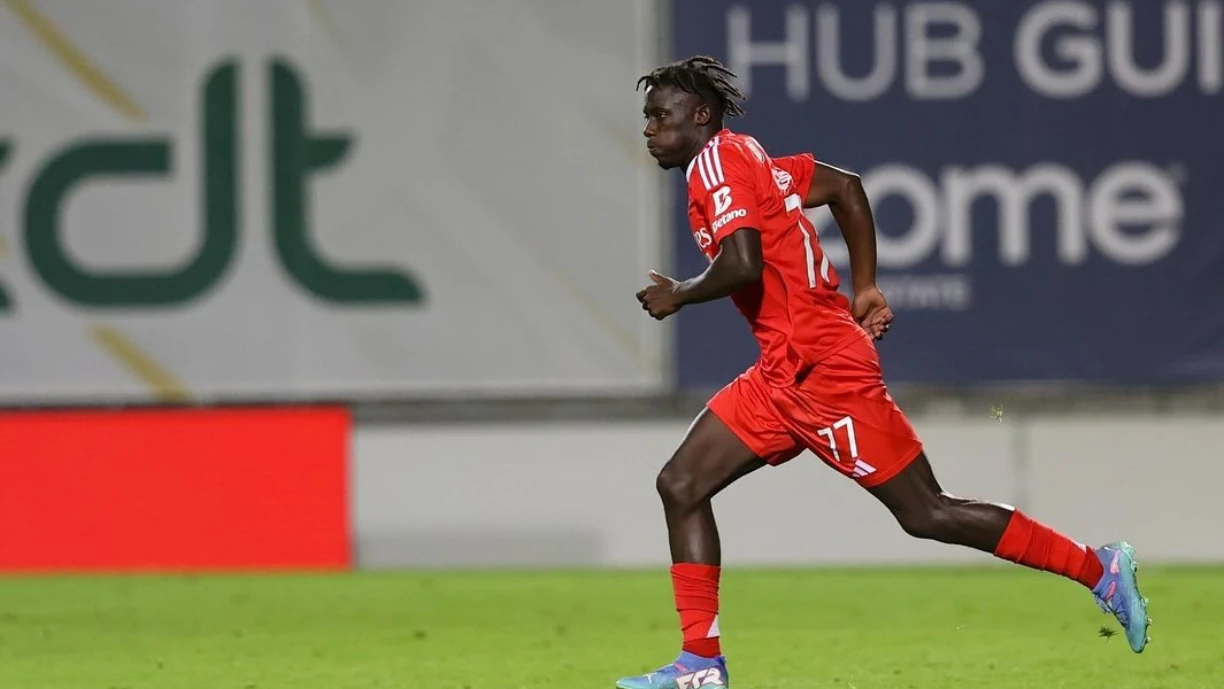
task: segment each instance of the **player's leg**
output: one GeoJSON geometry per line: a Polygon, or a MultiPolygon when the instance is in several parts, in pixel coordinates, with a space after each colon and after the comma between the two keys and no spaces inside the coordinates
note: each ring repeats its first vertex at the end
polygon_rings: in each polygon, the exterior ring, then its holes
{"type": "Polygon", "coordinates": [[[940,487],[914,428],[885,389],[875,347],[865,340],[843,350],[815,368],[809,379],[785,396],[783,418],[789,428],[830,465],[858,481],[890,510],[904,531],[916,537],[975,548],[1012,562],[1061,575],[1092,589],[1102,607],[1119,617],[1136,652],[1146,643],[1146,603],[1139,594],[1134,577],[1132,550],[1124,543],[1093,550],[1006,505],[953,496],[940,487]]]}
{"type": "Polygon", "coordinates": [[[957,497],[945,492],[938,482],[924,452],[883,484],[866,487],[892,514],[904,531],[914,537],[969,547],[1003,557],[1034,568],[1053,572],[1075,580],[1092,589],[1102,576],[1102,568],[1091,549],[1034,522],[1024,514],[1007,505],[957,497]]]}
{"type": "Polygon", "coordinates": [[[656,487],[662,502],[668,530],[670,550],[673,563],[717,567],[721,566],[721,545],[711,503],[713,497],[736,480],[764,466],[765,462],[717,416],[706,409],[700,413],[676,451],[657,476],[656,487]]]}
{"type": "Polygon", "coordinates": [[[763,466],[765,462],[718,417],[707,409],[700,414],[674,454],[659,473],[656,484],[664,509],[672,560],[671,573],[676,606],[682,628],[683,652],[705,658],[717,658],[721,653],[718,619],[718,590],[721,571],[721,546],[711,498],[739,478],[763,466]]]}
{"type": "Polygon", "coordinates": [[[1092,591],[1102,609],[1115,615],[1126,631],[1129,643],[1135,652],[1141,652],[1147,644],[1147,602],[1138,591],[1133,550],[1123,542],[1094,549],[1070,538],[1010,506],[952,496],[942,489],[925,454],[920,455],[889,480],[867,489],[888,508],[905,531],[915,537],[971,547],[1024,566],[1056,574],[1078,582],[1092,591]]]}
{"type": "Polygon", "coordinates": [[[623,678],[615,685],[622,689],[657,689],[680,686],[689,689],[725,687],[728,682],[725,660],[721,656],[718,595],[721,568],[721,546],[711,502],[714,496],[740,478],[770,462],[777,463],[794,456],[798,449],[794,440],[772,419],[758,382],[749,374],[723,389],[693,423],[677,450],[659,473],[656,484],[664,509],[672,558],[671,574],[676,607],[682,628],[682,652],[674,662],[644,675],[623,678]]]}
{"type": "Polygon", "coordinates": [[[621,678],[615,685],[620,689],[661,689],[665,687],[721,687],[728,683],[725,661],[722,657],[718,623],[721,546],[711,501],[715,495],[741,477],[763,466],[765,462],[717,416],[706,408],[697,418],[676,451],[657,476],[656,486],[663,504],[672,559],[671,574],[675,604],[680,620],[682,635],[682,652],[673,662],[644,675],[621,678]]]}

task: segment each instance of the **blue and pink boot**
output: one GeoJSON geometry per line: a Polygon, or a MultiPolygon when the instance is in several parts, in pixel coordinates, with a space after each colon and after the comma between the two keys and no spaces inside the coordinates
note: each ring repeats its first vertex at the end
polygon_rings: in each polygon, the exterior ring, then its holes
{"type": "Polygon", "coordinates": [[[1093,591],[1098,604],[1104,612],[1113,614],[1122,626],[1132,650],[1136,653],[1142,653],[1150,639],[1146,635],[1152,620],[1148,617],[1148,600],[1142,597],[1137,585],[1137,574],[1138,566],[1135,560],[1133,547],[1124,542],[1107,544],[1095,550],[1104,568],[1104,575],[1093,591]]]}
{"type": "Polygon", "coordinates": [[[638,676],[623,678],[616,682],[617,689],[725,689],[729,684],[725,657],[706,658],[688,653],[683,651],[672,664],[664,666],[653,672],[638,676]]]}

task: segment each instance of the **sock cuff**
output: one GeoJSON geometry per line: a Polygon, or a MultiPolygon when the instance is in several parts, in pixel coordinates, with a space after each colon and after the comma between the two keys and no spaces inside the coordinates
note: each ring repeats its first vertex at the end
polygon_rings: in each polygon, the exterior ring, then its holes
{"type": "Polygon", "coordinates": [[[721,566],[692,563],[676,563],[671,566],[671,573],[673,577],[684,578],[699,579],[709,581],[711,580],[717,583],[720,578],[721,570],[721,566]]]}
{"type": "Polygon", "coordinates": [[[1028,549],[1034,534],[1035,522],[1018,510],[1014,510],[1006,528],[1000,540],[995,549],[994,555],[1002,559],[1013,561],[1018,561],[1028,549]]]}

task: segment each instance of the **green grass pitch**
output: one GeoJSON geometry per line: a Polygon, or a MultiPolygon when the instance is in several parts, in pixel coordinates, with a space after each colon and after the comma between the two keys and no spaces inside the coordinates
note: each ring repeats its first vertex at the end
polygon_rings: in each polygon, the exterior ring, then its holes
{"type": "MultiPolygon", "coordinates": [[[[647,572],[450,572],[314,575],[53,577],[0,579],[0,688],[7,689],[610,689],[618,676],[648,670],[673,658],[679,636],[666,569],[647,572]]],[[[1122,636],[1099,637],[1101,626],[1118,627],[1096,609],[1087,591],[1054,576],[1015,568],[888,570],[760,570],[729,567],[724,573],[721,623],[733,686],[740,688],[955,689],[1093,689],[1218,689],[1224,685],[1224,570],[1204,568],[1144,568],[1140,581],[1152,602],[1153,642],[1144,655],[1132,655],[1122,636]]]]}

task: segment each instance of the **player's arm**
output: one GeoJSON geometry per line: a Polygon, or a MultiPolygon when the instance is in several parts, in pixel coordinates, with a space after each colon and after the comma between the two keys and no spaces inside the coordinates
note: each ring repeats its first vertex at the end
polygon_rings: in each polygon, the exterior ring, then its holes
{"type": "Polygon", "coordinates": [[[816,161],[804,202],[804,208],[812,208],[828,205],[845,241],[849,252],[852,285],[856,294],[876,286],[876,233],[873,215],[861,178],[856,174],[816,161]]]}
{"type": "Polygon", "coordinates": [[[678,296],[682,304],[695,304],[727,297],[760,279],[763,269],[761,222],[755,179],[761,172],[759,159],[755,159],[742,147],[717,144],[703,154],[704,172],[699,170],[692,185],[697,194],[697,203],[707,220],[710,233],[719,250],[714,259],[702,274],[680,283],[678,287],[678,296]]]}
{"type": "Polygon", "coordinates": [[[873,338],[880,339],[889,330],[893,317],[890,307],[876,284],[877,257],[876,252],[876,230],[872,211],[861,179],[857,174],[815,161],[803,206],[808,209],[828,205],[848,248],[852,283],[854,294],[852,311],[855,318],[873,338]]]}
{"type": "Polygon", "coordinates": [[[684,281],[679,281],[652,271],[650,275],[653,284],[637,293],[637,297],[643,309],[659,321],[676,312],[685,305],[711,301],[728,296],[745,286],[759,280],[763,269],[761,238],[758,230],[746,227],[735,230],[721,239],[718,254],[702,274],[684,281]]]}
{"type": "Polygon", "coordinates": [[[702,303],[727,297],[744,287],[759,280],[763,269],[761,233],[755,228],[740,228],[721,240],[718,254],[702,274],[679,283],[676,292],[681,305],[702,303]]]}
{"type": "Polygon", "coordinates": [[[729,296],[760,279],[764,263],[760,230],[761,224],[753,175],[758,171],[741,148],[715,144],[715,148],[702,151],[698,172],[690,182],[690,190],[701,218],[706,221],[710,237],[720,249],[705,271],[696,277],[681,281],[655,274],[650,275],[654,284],[638,293],[638,299],[651,316],[661,320],[686,305],[712,301],[729,296]]]}

